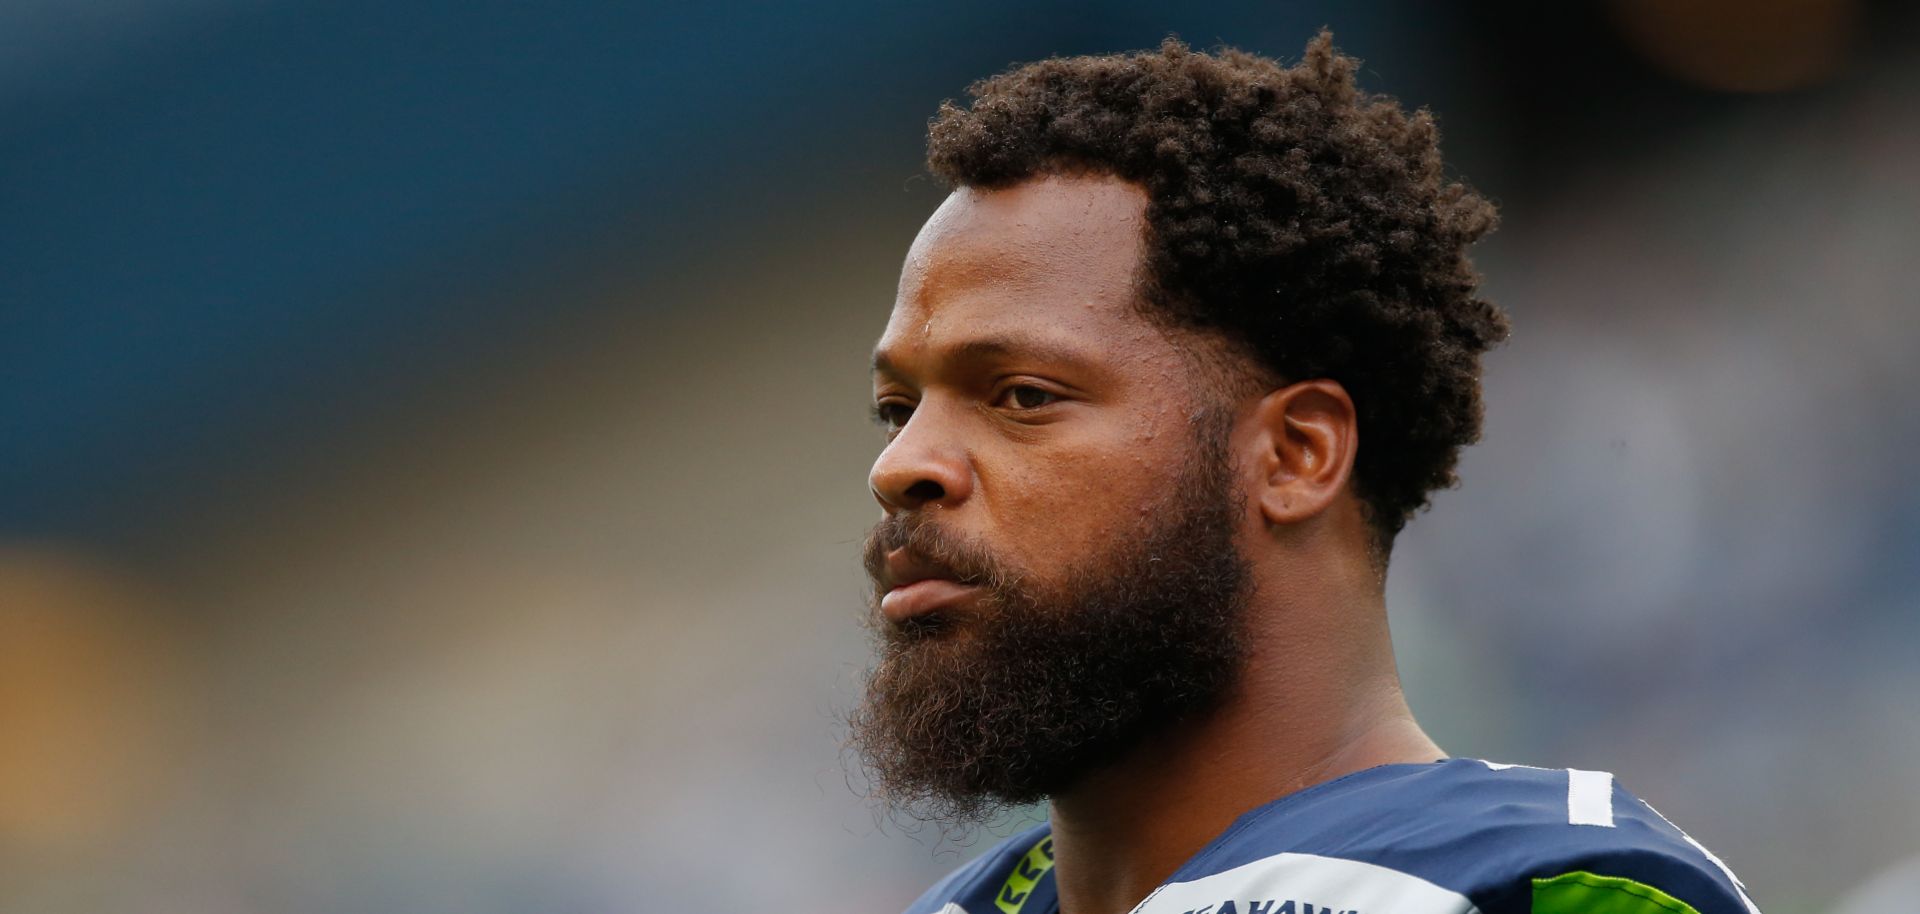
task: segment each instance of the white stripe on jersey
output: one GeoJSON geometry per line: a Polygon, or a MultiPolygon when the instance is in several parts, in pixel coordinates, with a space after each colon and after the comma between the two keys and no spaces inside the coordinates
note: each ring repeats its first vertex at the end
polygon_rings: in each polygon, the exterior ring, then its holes
{"type": "Polygon", "coordinates": [[[1610,772],[1568,769],[1568,807],[1570,824],[1615,827],[1612,805],[1614,778],[1610,772]]]}
{"type": "Polygon", "coordinates": [[[1468,897],[1407,873],[1365,862],[1309,854],[1280,853],[1202,878],[1163,885],[1133,910],[1133,914],[1180,914],[1219,906],[1231,899],[1239,912],[1270,912],[1312,903],[1315,911],[1408,914],[1480,914],[1468,897]]]}

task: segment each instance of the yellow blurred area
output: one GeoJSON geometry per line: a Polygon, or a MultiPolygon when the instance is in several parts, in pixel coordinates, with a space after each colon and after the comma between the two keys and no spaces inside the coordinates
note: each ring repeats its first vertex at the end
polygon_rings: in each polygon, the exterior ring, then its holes
{"type": "Polygon", "coordinates": [[[1862,11],[1854,0],[1616,0],[1612,8],[1624,36],[1650,62],[1675,77],[1714,90],[1753,93],[1784,91],[1818,84],[1836,74],[1854,43],[1862,11]]]}
{"type": "Polygon", "coordinates": [[[158,621],[156,597],[123,575],[92,561],[51,550],[0,547],[0,846],[29,851],[78,851],[108,840],[138,817],[178,762],[186,695],[177,639],[158,621]]]}

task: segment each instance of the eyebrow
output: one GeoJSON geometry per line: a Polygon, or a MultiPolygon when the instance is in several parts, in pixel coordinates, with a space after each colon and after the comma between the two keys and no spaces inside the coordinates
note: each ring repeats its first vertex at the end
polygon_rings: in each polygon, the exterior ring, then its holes
{"type": "MultiPolygon", "coordinates": [[[[961,363],[978,363],[1013,357],[1029,358],[1048,363],[1072,366],[1085,366],[1090,361],[1084,353],[1074,348],[1038,339],[1010,336],[996,336],[970,339],[946,348],[944,355],[953,361],[961,363]]],[[[872,373],[898,376],[902,373],[884,351],[876,349],[872,357],[872,373]]]]}

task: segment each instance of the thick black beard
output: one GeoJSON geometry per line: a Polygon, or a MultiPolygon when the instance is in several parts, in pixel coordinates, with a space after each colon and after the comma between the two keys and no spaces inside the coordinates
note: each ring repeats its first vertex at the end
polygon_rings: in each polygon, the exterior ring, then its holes
{"type": "Polygon", "coordinates": [[[1021,575],[981,546],[949,536],[920,516],[898,513],[875,527],[866,544],[866,564],[877,585],[885,554],[905,546],[981,586],[982,593],[965,612],[936,613],[899,626],[871,613],[880,660],[868,676],[865,701],[849,716],[850,745],[860,753],[875,797],[905,816],[960,825],[985,821],[1005,806],[1029,804],[1060,793],[1172,725],[1211,708],[1239,677],[1244,656],[1244,607],[1251,591],[1250,570],[1234,544],[1241,503],[1234,495],[1223,420],[1212,415],[1196,421],[1197,448],[1180,481],[1139,530],[1115,530],[1112,550],[1073,568],[1051,569],[1044,587],[1036,574],[1021,575]]]}

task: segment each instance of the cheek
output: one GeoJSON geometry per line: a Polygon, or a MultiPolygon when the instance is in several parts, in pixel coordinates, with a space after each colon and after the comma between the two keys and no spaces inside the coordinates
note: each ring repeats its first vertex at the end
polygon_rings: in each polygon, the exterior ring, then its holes
{"type": "Polygon", "coordinates": [[[998,535],[1024,559],[1069,561],[1110,549],[1117,538],[1128,537],[1151,526],[1154,512],[1165,502],[1188,454],[1164,431],[1136,427],[1123,433],[1009,449],[996,473],[982,469],[981,482],[998,535]]]}

